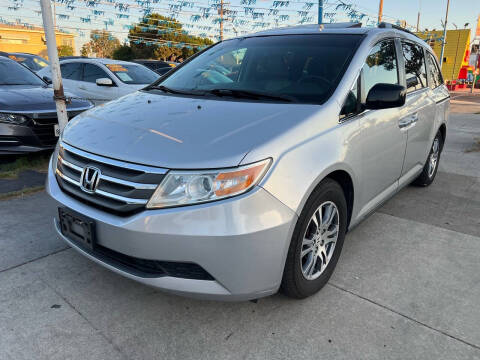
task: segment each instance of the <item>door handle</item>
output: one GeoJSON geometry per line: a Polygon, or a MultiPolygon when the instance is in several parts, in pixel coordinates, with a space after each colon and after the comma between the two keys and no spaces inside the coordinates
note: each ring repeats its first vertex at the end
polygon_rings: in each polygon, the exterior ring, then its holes
{"type": "Polygon", "coordinates": [[[418,118],[418,113],[413,113],[415,114],[410,115],[411,119],[411,123],[416,123],[418,121],[419,117],[418,118]]]}
{"type": "Polygon", "coordinates": [[[413,113],[415,114],[412,114],[400,119],[398,123],[399,128],[405,128],[411,125],[412,125],[412,128],[418,120],[418,113],[413,113]]]}
{"type": "Polygon", "coordinates": [[[86,90],[87,89],[83,86],[79,86],[78,88],[82,90],[86,90]]]}
{"type": "Polygon", "coordinates": [[[410,116],[406,116],[408,117],[401,118],[398,122],[399,129],[400,128],[404,128],[410,125],[412,121],[411,120],[410,116]]]}

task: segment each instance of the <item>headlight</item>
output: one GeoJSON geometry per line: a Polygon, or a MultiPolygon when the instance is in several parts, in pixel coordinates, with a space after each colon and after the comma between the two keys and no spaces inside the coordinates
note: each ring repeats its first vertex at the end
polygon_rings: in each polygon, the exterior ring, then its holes
{"type": "Polygon", "coordinates": [[[148,202],[147,208],[159,208],[193,204],[218,200],[244,193],[259,183],[269,167],[272,159],[268,159],[251,164],[230,169],[211,170],[201,171],[170,171],[165,177],[148,202]]]}
{"type": "Polygon", "coordinates": [[[0,122],[16,124],[21,125],[26,124],[29,120],[28,118],[22,115],[15,114],[1,113],[0,114],[0,122]]]}

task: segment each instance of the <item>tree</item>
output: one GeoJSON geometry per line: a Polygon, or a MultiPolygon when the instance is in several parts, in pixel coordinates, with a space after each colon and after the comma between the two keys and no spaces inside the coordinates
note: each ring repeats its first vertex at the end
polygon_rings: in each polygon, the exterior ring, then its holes
{"type": "Polygon", "coordinates": [[[82,56],[89,56],[94,53],[97,57],[105,58],[111,58],[116,48],[120,47],[120,41],[115,37],[111,35],[109,31],[103,30],[92,30],[90,34],[90,41],[82,46],[81,53],[82,56]]]}
{"type": "Polygon", "coordinates": [[[118,60],[130,61],[134,59],[135,59],[135,54],[132,48],[126,44],[124,44],[119,47],[115,49],[112,55],[112,58],[118,60]]]}
{"type": "Polygon", "coordinates": [[[73,48],[71,46],[67,45],[62,45],[57,47],[58,55],[59,57],[68,56],[73,56],[74,54],[73,48]]]}
{"type": "Polygon", "coordinates": [[[207,46],[213,44],[212,40],[205,38],[189,35],[182,29],[182,24],[175,19],[163,16],[159,14],[154,13],[143,18],[141,22],[133,26],[128,35],[129,41],[136,58],[154,58],[166,60],[173,55],[180,57],[186,58],[192,55],[199,50],[200,46],[207,46]]]}

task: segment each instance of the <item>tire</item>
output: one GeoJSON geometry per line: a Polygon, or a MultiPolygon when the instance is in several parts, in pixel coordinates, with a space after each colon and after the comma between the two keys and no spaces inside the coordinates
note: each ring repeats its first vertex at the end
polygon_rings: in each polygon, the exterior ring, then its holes
{"type": "Polygon", "coordinates": [[[412,182],[413,185],[418,186],[425,187],[430,185],[434,180],[437,173],[442,149],[443,145],[443,138],[440,130],[436,135],[432,144],[428,157],[421,174],[412,182]]]}
{"type": "Polygon", "coordinates": [[[343,246],[347,225],[347,206],[343,190],[337,182],[327,178],[319,184],[308,200],[301,213],[293,233],[286,261],[280,290],[287,296],[300,299],[305,298],[318,292],[328,281],[334,270],[337,263],[343,246]],[[323,225],[316,227],[314,217],[319,225],[319,208],[322,208],[322,221],[323,225]],[[335,243],[333,233],[336,228],[337,234],[335,243]],[[315,257],[317,261],[310,265],[315,257]],[[327,225],[329,219],[331,225],[327,225]],[[302,258],[302,251],[305,255],[302,258]],[[336,209],[337,216],[334,214],[336,209]]]}

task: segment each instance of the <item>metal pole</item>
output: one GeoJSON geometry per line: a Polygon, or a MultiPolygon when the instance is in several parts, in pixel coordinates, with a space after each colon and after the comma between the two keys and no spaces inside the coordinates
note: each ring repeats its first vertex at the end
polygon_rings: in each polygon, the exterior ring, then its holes
{"type": "Polygon", "coordinates": [[[56,0],[53,0],[53,15],[54,27],[55,31],[57,29],[56,18],[56,0]]]}
{"type": "Polygon", "coordinates": [[[420,32],[420,21],[421,5],[421,0],[419,0],[419,7],[417,17],[417,23],[416,28],[417,32],[420,32]]]}
{"type": "Polygon", "coordinates": [[[62,132],[68,121],[68,118],[66,108],[66,103],[63,88],[59,62],[55,35],[54,24],[52,14],[52,9],[50,0],[40,0],[45,35],[47,44],[47,48],[51,71],[54,94],[54,98],[56,105],[57,114],[60,132],[62,132]]]}
{"type": "Polygon", "coordinates": [[[444,27],[443,37],[441,53],[440,58],[440,66],[442,69],[444,53],[446,41],[447,29],[448,14],[449,10],[449,6],[450,0],[447,0],[447,5],[445,18],[444,27]]]}
{"type": "Polygon", "coordinates": [[[324,0],[319,0],[318,7],[318,24],[322,24],[323,22],[323,14],[324,0]]]}
{"type": "Polygon", "coordinates": [[[379,7],[378,19],[378,23],[379,25],[382,21],[383,13],[383,0],[380,0],[379,7]]]}

